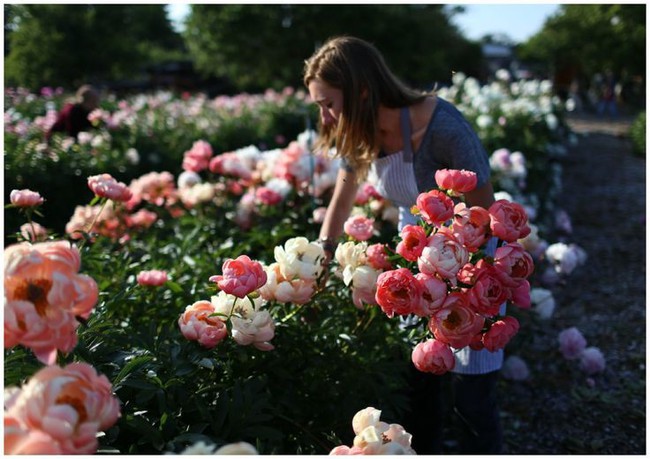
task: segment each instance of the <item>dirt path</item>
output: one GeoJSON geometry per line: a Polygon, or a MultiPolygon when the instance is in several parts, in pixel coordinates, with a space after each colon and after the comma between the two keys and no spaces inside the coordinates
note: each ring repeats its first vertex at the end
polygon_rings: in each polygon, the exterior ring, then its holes
{"type": "Polygon", "coordinates": [[[572,216],[573,233],[567,242],[575,242],[588,253],[588,262],[571,274],[566,285],[553,288],[557,305],[553,319],[540,323],[522,354],[531,370],[531,379],[525,383],[504,382],[502,407],[508,454],[644,454],[646,449],[645,406],[645,375],[646,327],[645,318],[646,168],[645,159],[631,155],[631,144],[626,135],[630,120],[626,119],[609,122],[587,117],[575,117],[568,121],[580,139],[563,161],[563,193],[560,205],[572,216]],[[607,363],[606,371],[589,379],[578,367],[577,363],[564,360],[557,350],[557,333],[573,325],[587,338],[588,345],[601,348],[607,363]]]}

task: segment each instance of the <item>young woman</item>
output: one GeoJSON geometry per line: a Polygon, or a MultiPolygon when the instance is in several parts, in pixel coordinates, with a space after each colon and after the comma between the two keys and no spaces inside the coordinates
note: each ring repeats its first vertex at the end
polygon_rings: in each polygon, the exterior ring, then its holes
{"type": "MultiPolygon", "coordinates": [[[[326,150],[334,146],[343,163],[320,233],[320,240],[331,260],[335,242],[343,232],[343,224],[351,212],[359,183],[365,179],[370,171],[377,177],[376,190],[400,208],[400,230],[404,225],[416,223],[409,211],[420,193],[436,188],[434,177],[436,170],[444,168],[472,170],[477,174],[477,188],[464,196],[468,205],[488,208],[494,201],[487,154],[473,129],[453,105],[431,93],[420,92],[406,86],[391,72],[379,51],[372,44],[357,38],[345,36],[330,39],[305,62],[304,81],[312,99],[320,108],[320,129],[318,147],[326,150]]],[[[495,392],[498,373],[503,361],[503,352],[473,351],[468,349],[456,353],[456,365],[451,380],[454,411],[460,418],[464,434],[460,442],[461,453],[499,453],[501,449],[501,430],[495,392]]],[[[408,431],[413,434],[413,447],[420,454],[441,453],[440,386],[442,378],[420,373],[414,380],[413,420],[403,422],[408,431]]]]}

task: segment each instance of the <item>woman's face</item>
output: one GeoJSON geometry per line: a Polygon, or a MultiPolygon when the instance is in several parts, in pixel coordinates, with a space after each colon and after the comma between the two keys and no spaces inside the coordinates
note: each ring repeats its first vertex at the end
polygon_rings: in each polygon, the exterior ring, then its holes
{"type": "Polygon", "coordinates": [[[324,126],[337,126],[342,111],[343,103],[343,95],[342,91],[331,86],[319,79],[314,79],[309,83],[308,88],[312,100],[319,105],[322,124],[324,126]]]}

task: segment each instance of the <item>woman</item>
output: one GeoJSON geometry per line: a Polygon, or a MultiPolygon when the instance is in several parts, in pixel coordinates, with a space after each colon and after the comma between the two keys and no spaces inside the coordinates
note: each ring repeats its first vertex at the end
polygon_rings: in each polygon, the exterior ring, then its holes
{"type": "MultiPolygon", "coordinates": [[[[333,255],[336,241],[343,233],[343,224],[350,214],[358,185],[371,171],[377,178],[376,189],[400,208],[399,227],[415,223],[415,218],[409,211],[419,194],[436,187],[434,176],[436,171],[443,168],[472,170],[477,174],[477,188],[465,195],[467,205],[488,208],[494,201],[487,155],[476,134],[457,109],[432,93],[424,93],[409,88],[395,77],[376,48],[362,39],[344,36],[330,39],[305,62],[304,81],[312,99],[320,108],[319,148],[326,150],[334,146],[343,163],[320,232],[320,240],[330,260],[333,255]]],[[[473,351],[467,349],[456,354],[456,365],[451,380],[454,410],[462,421],[464,435],[460,443],[461,453],[499,453],[501,448],[501,430],[495,394],[498,373],[503,361],[503,352],[473,351]]],[[[408,431],[413,434],[413,447],[420,454],[441,453],[441,420],[435,416],[440,413],[441,378],[428,374],[418,374],[414,382],[414,424],[404,423],[408,431]]],[[[492,240],[492,251],[496,248],[496,240],[492,240]]]]}

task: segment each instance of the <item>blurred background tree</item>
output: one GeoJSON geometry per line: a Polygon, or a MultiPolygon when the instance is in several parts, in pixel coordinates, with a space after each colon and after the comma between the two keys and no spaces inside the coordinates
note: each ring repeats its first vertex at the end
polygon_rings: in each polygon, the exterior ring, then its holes
{"type": "Polygon", "coordinates": [[[547,20],[541,30],[517,48],[518,55],[523,59],[545,63],[555,76],[555,84],[557,91],[568,90],[571,82],[576,81],[583,87],[588,87],[594,75],[603,73],[607,70],[611,70],[623,84],[630,83],[634,80],[642,80],[645,86],[646,62],[646,4],[569,4],[560,6],[559,11],[547,20]]]}
{"type": "Polygon", "coordinates": [[[21,4],[17,5],[5,5],[5,86],[22,86],[35,89],[44,86],[61,86],[72,88],[89,81],[93,82],[131,77],[142,71],[142,66],[158,60],[183,56],[183,39],[174,31],[168,19],[164,5],[146,5],[106,4],[102,5],[21,4]]]}
{"type": "Polygon", "coordinates": [[[300,86],[303,63],[328,37],[343,34],[355,35],[374,43],[384,54],[388,62],[400,77],[409,82],[421,86],[431,85],[436,81],[448,81],[453,71],[463,70],[470,74],[477,74],[481,68],[481,45],[468,41],[448,19],[459,11],[441,5],[193,5],[187,21],[184,36],[190,53],[199,71],[207,75],[221,74],[230,78],[240,87],[249,89],[271,87],[278,89],[285,85],[300,86]]]}

